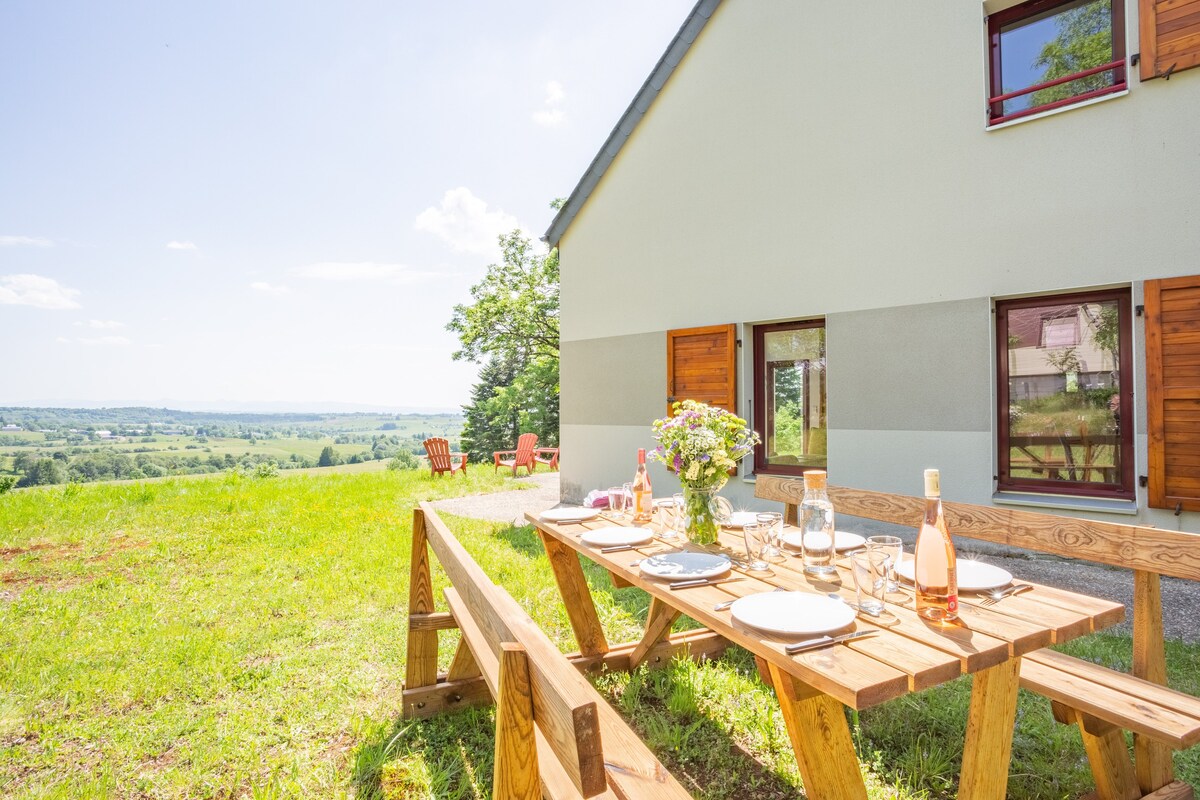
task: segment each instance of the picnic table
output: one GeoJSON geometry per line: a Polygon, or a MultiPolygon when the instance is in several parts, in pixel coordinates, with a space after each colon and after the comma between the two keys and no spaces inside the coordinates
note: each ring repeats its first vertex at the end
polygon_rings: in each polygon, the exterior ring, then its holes
{"type": "Polygon", "coordinates": [[[525,518],[539,530],[583,657],[603,657],[609,649],[576,552],[605,568],[617,586],[636,586],[651,595],[645,633],[629,654],[631,670],[669,637],[672,624],[682,614],[753,653],[764,680],[774,688],[809,797],[865,799],[866,792],[842,705],[859,710],[942,684],[964,674],[974,675],[958,797],[967,798],[1003,798],[1006,793],[1022,656],[1116,624],[1124,618],[1124,605],[1042,585],[986,606],[984,596],[961,595],[958,623],[932,624],[915,614],[912,592],[891,595],[884,618],[856,617],[853,630],[878,629],[876,635],[794,655],[785,653],[786,639],[741,625],[728,610],[713,610],[716,604],[781,587],[786,590],[856,599],[847,559],[839,559],[836,574],[820,578],[804,575],[801,559],[789,556],[768,575],[749,574],[734,566],[737,581],[673,591],[667,582],[645,577],[636,565],[641,559],[676,548],[727,554],[740,561],[745,552],[740,531],[723,530],[716,544],[705,547],[658,539],[630,550],[606,553],[579,540],[584,531],[613,524],[602,519],[556,525],[529,513],[525,518]]]}

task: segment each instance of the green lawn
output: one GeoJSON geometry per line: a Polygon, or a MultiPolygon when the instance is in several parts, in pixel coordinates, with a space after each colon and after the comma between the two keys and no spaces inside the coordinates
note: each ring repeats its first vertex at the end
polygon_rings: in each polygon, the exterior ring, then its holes
{"type": "MultiPolygon", "coordinates": [[[[298,797],[482,798],[490,796],[491,710],[475,710],[415,723],[399,720],[412,507],[416,500],[509,487],[512,482],[475,469],[469,480],[429,478],[427,471],[283,476],[265,479],[230,475],[139,484],[69,486],[0,495],[0,796],[82,798],[298,797]]],[[[746,654],[735,648],[714,664],[679,663],[663,671],[601,677],[599,685],[698,798],[795,798],[799,780],[772,694],[761,685],[746,654]]],[[[854,728],[872,798],[953,798],[970,685],[964,680],[862,713],[854,728]]],[[[464,543],[494,579],[512,592],[564,651],[573,649],[570,628],[538,539],[530,529],[447,518],[464,543]]],[[[1045,701],[1022,696],[1010,796],[1026,798],[1072,797],[1089,789],[1078,734],[1053,724],[1045,701]]],[[[647,597],[634,589],[612,590],[605,574],[590,565],[587,570],[610,641],[635,638],[646,613],[647,597]]],[[[1200,694],[1200,646],[1171,644],[1172,679],[1184,690],[1200,694]]],[[[1099,635],[1073,645],[1074,653],[1127,667],[1129,640],[1099,635]]],[[[1183,779],[1200,783],[1200,760],[1195,750],[1177,759],[1183,779]]],[[[443,633],[442,666],[448,666],[455,636],[443,633]]]]}

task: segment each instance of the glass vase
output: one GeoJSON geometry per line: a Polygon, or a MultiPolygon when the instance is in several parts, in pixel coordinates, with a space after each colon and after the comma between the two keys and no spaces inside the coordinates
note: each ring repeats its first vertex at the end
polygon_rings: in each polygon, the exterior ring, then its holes
{"type": "Polygon", "coordinates": [[[684,485],[682,489],[684,500],[684,527],[688,539],[695,544],[706,545],[716,542],[719,525],[728,520],[731,507],[728,501],[718,496],[719,486],[701,487],[691,487],[684,485]]]}

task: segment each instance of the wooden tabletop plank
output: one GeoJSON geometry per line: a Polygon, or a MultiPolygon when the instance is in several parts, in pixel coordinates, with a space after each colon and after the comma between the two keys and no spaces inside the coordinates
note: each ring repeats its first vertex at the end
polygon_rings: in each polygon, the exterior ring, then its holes
{"type": "MultiPolygon", "coordinates": [[[[887,629],[893,633],[951,655],[960,662],[959,672],[973,673],[1003,661],[1009,657],[1009,644],[1006,640],[988,635],[964,625],[951,626],[932,623],[920,617],[913,609],[911,592],[889,594],[887,629]]],[[[808,587],[817,592],[834,591],[846,600],[856,601],[857,595],[848,570],[842,569],[829,581],[818,580],[804,574],[801,559],[789,558],[785,563],[773,565],[780,582],[792,589],[808,587]]],[[[737,535],[726,532],[722,536],[722,544],[730,544],[737,535]]]]}
{"type": "Polygon", "coordinates": [[[647,580],[633,562],[645,557],[644,553],[660,551],[663,543],[657,541],[633,550],[604,554],[580,541],[576,533],[588,526],[556,526],[526,515],[530,522],[613,572],[621,575],[659,599],[672,605],[734,642],[762,656],[803,682],[853,708],[863,708],[901,696],[909,691],[909,675],[843,644],[790,656],[784,650],[787,640],[754,631],[735,623],[727,612],[712,612],[713,605],[736,596],[730,593],[747,584],[756,591],[770,591],[772,586],[741,575],[739,582],[672,591],[667,581],[647,580]]]}

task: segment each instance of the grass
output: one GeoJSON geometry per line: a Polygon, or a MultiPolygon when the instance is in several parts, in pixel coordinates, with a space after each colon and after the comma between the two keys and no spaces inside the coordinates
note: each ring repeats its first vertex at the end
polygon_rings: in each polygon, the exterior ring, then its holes
{"type": "MultiPolygon", "coordinates": [[[[475,469],[469,480],[431,479],[426,472],[293,475],[261,480],[233,475],[137,484],[69,486],[0,496],[0,796],[19,798],[231,797],[489,798],[493,716],[490,709],[475,709],[415,723],[399,719],[412,507],[416,500],[509,487],[510,481],[475,469]]],[[[663,670],[602,675],[596,684],[698,798],[794,798],[802,787],[774,697],[760,682],[748,654],[734,648],[709,665],[680,661],[663,670]]],[[[971,679],[964,679],[850,717],[871,798],[926,800],[954,797],[971,679]]],[[[565,652],[575,647],[541,544],[532,530],[446,517],[465,545],[494,580],[505,586],[565,652]]],[[[1022,694],[1009,795],[1015,798],[1073,798],[1091,788],[1078,734],[1052,722],[1046,701],[1022,694]]],[[[605,572],[588,563],[585,568],[610,642],[638,637],[649,601],[636,589],[613,590],[605,572]]],[[[1172,642],[1168,650],[1170,675],[1177,688],[1200,695],[1200,646],[1172,642]]],[[[1128,669],[1129,638],[1099,635],[1068,645],[1071,653],[1128,669]]],[[[1200,747],[1176,757],[1181,778],[1200,784],[1200,747]]],[[[457,634],[443,633],[442,668],[448,667],[457,634]]],[[[438,595],[445,577],[434,573],[438,595]]]]}

